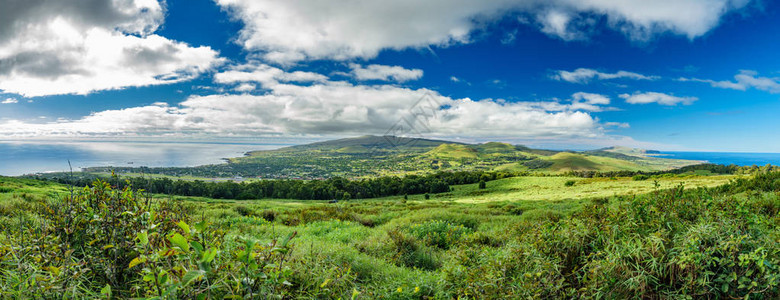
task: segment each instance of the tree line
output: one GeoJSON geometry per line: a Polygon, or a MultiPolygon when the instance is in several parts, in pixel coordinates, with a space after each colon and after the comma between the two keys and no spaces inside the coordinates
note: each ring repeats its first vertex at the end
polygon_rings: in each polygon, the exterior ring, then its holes
{"type": "Polygon", "coordinates": [[[675,175],[699,171],[708,171],[714,174],[752,174],[766,172],[780,171],[780,167],[768,164],[763,166],[754,165],[750,166],[726,165],[705,163],[707,164],[702,164],[692,165],[674,169],[668,170],[648,172],[644,171],[609,171],[605,172],[599,171],[571,171],[564,174],[566,175],[587,178],[610,177],[625,177],[640,176],[644,175],[649,176],[671,174],[675,175]]]}
{"type": "MultiPolygon", "coordinates": [[[[449,192],[452,185],[469,184],[517,176],[518,173],[474,171],[462,171],[458,172],[439,172],[427,175],[387,176],[367,179],[351,180],[340,177],[336,177],[323,180],[262,180],[246,182],[215,182],[176,180],[161,178],[128,177],[119,179],[116,175],[107,181],[120,189],[128,185],[143,189],[151,193],[241,200],[271,198],[307,200],[340,200],[370,198],[415,194],[436,193],[449,192]]],[[[81,176],[76,178],[62,177],[47,178],[52,181],[77,186],[90,186],[97,176],[81,176]]]]}

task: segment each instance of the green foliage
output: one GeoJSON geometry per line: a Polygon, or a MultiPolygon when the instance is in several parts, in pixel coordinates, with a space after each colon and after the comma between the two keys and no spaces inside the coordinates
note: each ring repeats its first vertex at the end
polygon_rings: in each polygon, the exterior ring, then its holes
{"type": "Polygon", "coordinates": [[[0,251],[0,286],[3,297],[24,298],[60,298],[63,294],[70,298],[123,298],[140,297],[158,299],[231,297],[283,297],[289,290],[289,268],[284,266],[291,252],[294,232],[278,242],[275,238],[270,244],[259,243],[250,239],[241,244],[224,239],[220,229],[214,228],[205,219],[190,226],[190,210],[181,203],[162,202],[152,205],[151,199],[139,199],[138,192],[128,187],[117,190],[106,182],[97,181],[92,185],[60,200],[38,203],[38,217],[32,221],[20,220],[14,230],[5,226],[0,251]]]}
{"type": "MultiPolygon", "coordinates": [[[[558,299],[563,298],[646,299],[777,299],[780,295],[780,214],[780,174],[762,173],[715,188],[686,188],[682,183],[668,189],[677,176],[652,178],[657,184],[629,179],[578,179],[574,187],[564,187],[569,177],[522,177],[523,190],[557,189],[558,194],[584,188],[607,191],[589,198],[548,201],[511,199],[478,204],[459,194],[441,201],[440,194],[422,202],[419,195],[402,204],[400,196],[390,199],[341,201],[331,204],[296,201],[194,201],[145,198],[144,192],[101,182],[75,192],[48,196],[44,190],[32,190],[32,182],[12,186],[13,191],[0,195],[0,298],[20,299],[85,298],[208,299],[442,299],[465,298],[503,299],[558,299]],[[647,186],[646,194],[620,195],[618,189],[630,184],[647,186]]],[[[458,192],[484,191],[487,198],[501,197],[519,186],[500,181],[481,191],[476,184],[458,187],[458,192]]]]}
{"type": "Polygon", "coordinates": [[[576,183],[576,181],[572,180],[567,180],[564,184],[564,186],[569,187],[574,186],[576,183]]]}
{"type": "Polygon", "coordinates": [[[437,247],[441,249],[448,249],[456,243],[466,234],[471,233],[471,229],[459,224],[454,224],[450,222],[441,220],[433,220],[424,223],[411,225],[408,231],[413,235],[424,243],[429,246],[437,247]]]}

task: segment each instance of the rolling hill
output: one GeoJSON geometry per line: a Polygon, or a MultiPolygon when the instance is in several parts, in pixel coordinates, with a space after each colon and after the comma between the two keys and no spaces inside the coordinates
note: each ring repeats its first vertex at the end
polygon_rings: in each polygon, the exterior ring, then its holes
{"type": "Polygon", "coordinates": [[[668,159],[653,156],[650,151],[616,147],[581,152],[534,149],[525,146],[496,142],[474,144],[428,139],[387,136],[361,136],[286,147],[274,150],[255,151],[247,153],[242,157],[230,158],[226,164],[179,168],[102,167],[86,169],[92,172],[109,172],[113,170],[124,173],[138,173],[174,176],[232,178],[238,176],[246,178],[266,178],[283,179],[290,178],[311,179],[326,178],[338,176],[352,178],[392,175],[423,174],[440,171],[496,171],[519,172],[562,173],[572,171],[660,171],[700,163],[696,161],[668,159]]]}
{"type": "Polygon", "coordinates": [[[648,151],[616,147],[597,150],[580,152],[533,149],[522,145],[494,142],[471,144],[440,140],[384,136],[361,136],[282,148],[277,150],[249,152],[243,157],[230,159],[232,165],[261,165],[282,172],[282,176],[307,178],[341,176],[351,177],[429,173],[442,170],[453,171],[483,170],[522,171],[557,173],[572,171],[656,171],[675,168],[698,163],[694,161],[665,159],[645,155],[648,151]],[[279,162],[284,162],[285,166],[279,166],[279,162]]]}

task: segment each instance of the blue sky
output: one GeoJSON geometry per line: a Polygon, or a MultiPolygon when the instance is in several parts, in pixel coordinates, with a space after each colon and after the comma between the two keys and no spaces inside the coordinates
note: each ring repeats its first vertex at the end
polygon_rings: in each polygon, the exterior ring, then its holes
{"type": "Polygon", "coordinates": [[[517,0],[463,1],[302,1],[196,0],[73,1],[57,4],[0,0],[0,64],[0,139],[91,139],[303,141],[392,132],[411,136],[479,141],[497,140],[540,147],[585,149],[616,145],[669,150],[780,152],[780,139],[775,139],[780,109],[780,6],[771,1],[728,0],[628,1],[517,0]],[[420,98],[436,105],[420,108],[420,98]]]}

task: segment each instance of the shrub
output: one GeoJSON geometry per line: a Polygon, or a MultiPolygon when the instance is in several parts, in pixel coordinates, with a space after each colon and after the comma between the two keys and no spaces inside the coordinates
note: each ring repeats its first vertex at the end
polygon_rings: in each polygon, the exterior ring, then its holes
{"type": "Polygon", "coordinates": [[[569,180],[564,183],[564,186],[569,187],[573,186],[577,183],[576,182],[575,180],[569,180]]]}
{"type": "Polygon", "coordinates": [[[425,270],[435,270],[439,268],[441,264],[431,251],[427,250],[422,246],[418,242],[415,238],[397,230],[392,230],[387,233],[395,249],[395,254],[393,259],[400,265],[410,267],[419,268],[425,270]]]}
{"type": "Polygon", "coordinates": [[[447,221],[439,220],[434,220],[419,224],[415,224],[409,227],[409,232],[429,246],[437,247],[441,249],[448,249],[461,239],[462,236],[472,232],[471,229],[459,224],[455,224],[447,221]]]}
{"type": "Polygon", "coordinates": [[[244,216],[254,216],[255,214],[255,212],[251,209],[245,206],[241,205],[237,206],[234,209],[239,215],[244,216]]]}
{"type": "Polygon", "coordinates": [[[277,214],[274,210],[267,209],[262,211],[262,218],[267,221],[269,222],[273,222],[276,218],[277,214]]]}

